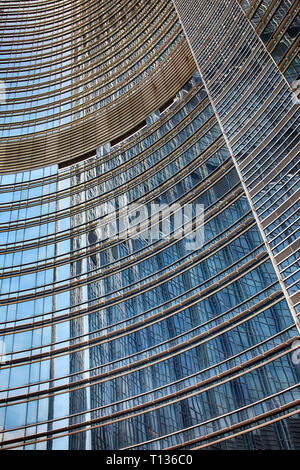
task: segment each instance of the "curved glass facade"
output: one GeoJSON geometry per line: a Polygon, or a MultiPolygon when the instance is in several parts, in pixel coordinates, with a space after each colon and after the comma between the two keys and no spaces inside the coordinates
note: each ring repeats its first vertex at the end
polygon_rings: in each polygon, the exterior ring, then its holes
{"type": "Polygon", "coordinates": [[[256,219],[260,227],[283,288],[287,293],[295,317],[295,321],[299,323],[300,284],[296,277],[287,281],[289,274],[285,271],[287,263],[281,264],[289,258],[288,266],[293,272],[297,271],[299,276],[299,220],[298,216],[299,192],[299,145],[298,141],[299,121],[299,101],[261,41],[238,3],[233,0],[215,2],[213,12],[215,21],[211,21],[212,10],[207,2],[201,2],[201,9],[197,2],[190,2],[188,6],[181,0],[175,0],[178,11],[195,56],[203,80],[221,126],[231,154],[241,178],[256,219]],[[205,47],[201,46],[206,39],[205,47]],[[197,35],[193,34],[197,28],[197,35]]]}
{"type": "Polygon", "coordinates": [[[115,1],[113,5],[110,1],[83,0],[41,1],[6,1],[0,1],[1,16],[0,26],[3,31],[0,54],[0,80],[6,83],[6,100],[0,108],[0,173],[20,171],[58,163],[80,156],[86,152],[95,151],[96,147],[125,133],[137,125],[148,115],[165,104],[191,76],[195,69],[194,63],[173,5],[169,0],[155,0],[150,3],[146,0],[115,1]]]}
{"type": "MultiPolygon", "coordinates": [[[[183,87],[178,80],[176,94],[165,98],[165,105],[146,115],[138,128],[99,145],[92,156],[85,158],[86,148],[81,145],[81,158],[37,168],[35,161],[32,170],[2,174],[0,190],[0,447],[7,449],[96,449],[158,450],[163,449],[299,449],[300,369],[295,357],[299,331],[287,292],[283,287],[274,259],[246,188],[211,96],[195,69],[183,87]],[[157,205],[164,210],[152,220],[155,236],[148,238],[146,220],[140,218],[138,237],[111,237],[108,227],[112,207],[116,209],[115,224],[120,227],[122,216],[130,206],[148,208],[157,205]],[[169,217],[170,233],[166,237],[164,221],[168,207],[188,209],[192,205],[204,206],[204,226],[201,246],[191,246],[188,237],[193,228],[191,223],[183,237],[178,237],[175,218],[169,217]]],[[[70,12],[69,2],[51,2],[53,18],[65,14],[66,27],[57,30],[56,42],[69,34],[68,17],[79,18],[80,39],[84,26],[89,39],[94,33],[93,12],[109,23],[124,10],[124,2],[117,2],[110,8],[105,4],[99,13],[95,2],[75,3],[70,12]],[[90,16],[89,23],[85,24],[87,10],[90,16]]],[[[154,24],[145,15],[145,54],[156,56],[154,24]]],[[[169,13],[178,35],[188,47],[172,2],[160,1],[161,14],[169,13]]],[[[273,252],[281,254],[280,226],[286,222],[278,217],[272,230],[273,252]]],[[[298,266],[291,258],[294,252],[281,261],[288,279],[296,279],[298,266]]],[[[35,14],[28,10],[28,24],[45,15],[44,2],[33,2],[35,14]]],[[[16,29],[17,2],[6,2],[10,8],[8,19],[16,29]]],[[[124,31],[111,29],[111,36],[128,36],[132,26],[126,15],[124,31]]],[[[171,48],[173,36],[162,31],[162,46],[171,48]]],[[[74,100],[84,98],[74,78],[74,100]]],[[[129,11],[131,5],[147,8],[148,2],[127,2],[129,11]]],[[[96,40],[95,49],[105,57],[104,45],[96,40]]],[[[39,48],[47,56],[47,33],[39,48]]],[[[78,102],[78,117],[84,117],[83,101],[78,102]]],[[[60,60],[67,60],[68,43],[64,42],[65,51],[60,60]]],[[[23,62],[27,57],[25,51],[17,51],[23,62]]],[[[289,128],[296,124],[292,117],[285,125],[289,128]]],[[[250,170],[249,186],[257,174],[250,170]]],[[[297,223],[290,208],[290,223],[297,223]]],[[[78,48],[78,68],[83,59],[78,48]]],[[[291,131],[287,137],[292,144],[294,137],[291,131]]],[[[114,49],[113,58],[117,63],[118,55],[114,49]]],[[[163,28],[174,27],[163,22],[163,28]]]]}
{"type": "Polygon", "coordinates": [[[2,137],[12,137],[50,130],[87,117],[121,97],[149,75],[184,37],[172,4],[164,1],[150,2],[137,1],[108,3],[99,9],[99,2],[89,1],[84,3],[78,2],[64,2],[60,7],[46,5],[37,10],[35,2],[27,2],[26,12],[20,2],[5,2],[4,12],[1,16],[6,26],[2,65],[7,64],[7,48],[9,48],[9,65],[0,76],[7,86],[7,102],[3,108],[5,122],[2,126],[2,137]],[[26,27],[20,28],[20,8],[22,17],[27,19],[26,27]]]}

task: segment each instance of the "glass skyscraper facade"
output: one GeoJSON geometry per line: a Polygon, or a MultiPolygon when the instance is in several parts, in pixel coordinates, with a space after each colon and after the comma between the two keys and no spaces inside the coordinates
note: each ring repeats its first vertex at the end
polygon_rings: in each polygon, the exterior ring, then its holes
{"type": "Polygon", "coordinates": [[[299,105],[295,91],[299,72],[299,1],[174,0],[56,1],[0,1],[2,35],[1,77],[7,92],[1,108],[0,185],[0,447],[5,449],[136,450],[184,449],[300,449],[299,270],[299,149],[298,137],[299,105]],[[153,204],[185,208],[194,203],[204,206],[203,244],[191,249],[187,237],[176,237],[176,226],[171,222],[171,235],[165,236],[161,218],[155,218],[156,238],[145,238],[146,223],[141,219],[139,237],[113,237],[98,230],[111,206],[117,208],[117,225],[129,205],[148,207],[153,204]]]}

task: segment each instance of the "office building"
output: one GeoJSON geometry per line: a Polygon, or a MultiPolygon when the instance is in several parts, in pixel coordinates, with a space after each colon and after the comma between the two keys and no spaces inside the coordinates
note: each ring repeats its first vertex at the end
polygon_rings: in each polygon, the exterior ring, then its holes
{"type": "Polygon", "coordinates": [[[1,447],[6,449],[133,450],[189,449],[299,449],[300,380],[299,205],[299,102],[297,93],[299,70],[299,1],[276,0],[128,0],[4,1],[0,1],[2,38],[0,79],[5,87],[0,108],[0,213],[0,329],[0,407],[1,447]],[[205,208],[202,245],[192,245],[188,237],[195,225],[195,212],[184,237],[178,235],[174,212],[193,206],[205,208]],[[120,229],[122,218],[130,209],[151,210],[154,205],[164,209],[151,219],[156,236],[147,237],[148,218],[140,218],[137,237],[109,231],[114,226],[120,229]],[[167,236],[164,225],[169,207],[173,207],[167,236]]]}

